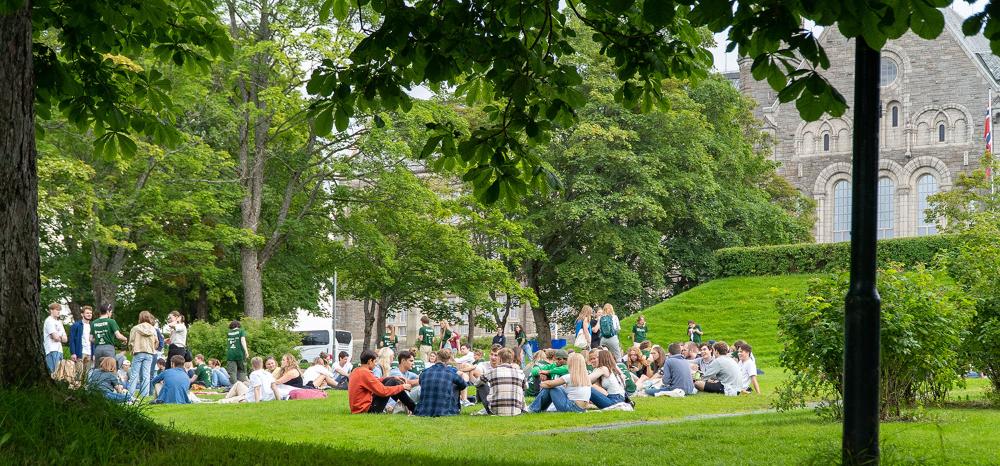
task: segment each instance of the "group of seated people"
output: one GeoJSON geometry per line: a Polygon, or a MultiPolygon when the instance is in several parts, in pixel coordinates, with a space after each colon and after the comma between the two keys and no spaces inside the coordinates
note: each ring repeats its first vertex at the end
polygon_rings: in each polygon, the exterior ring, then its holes
{"type": "Polygon", "coordinates": [[[737,340],[732,347],[722,341],[699,344],[691,342],[669,344],[666,352],[659,346],[646,341],[630,349],[624,357],[624,363],[628,371],[638,379],[637,384],[640,389],[636,396],[672,396],[676,397],[695,394],[699,391],[735,396],[741,393],[761,393],[757,377],[759,373],[751,346],[743,340],[737,340]]]}

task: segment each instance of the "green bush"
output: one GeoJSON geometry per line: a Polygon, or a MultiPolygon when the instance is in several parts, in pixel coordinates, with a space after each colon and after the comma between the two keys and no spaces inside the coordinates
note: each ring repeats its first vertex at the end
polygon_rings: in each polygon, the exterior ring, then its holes
{"type": "MultiPolygon", "coordinates": [[[[265,318],[261,320],[247,319],[240,322],[247,335],[247,344],[251,356],[274,356],[278,358],[285,353],[292,353],[297,359],[300,355],[293,347],[300,345],[302,340],[299,334],[291,330],[291,323],[285,320],[265,318]]],[[[229,321],[221,321],[214,323],[199,321],[189,325],[188,345],[193,354],[202,354],[207,358],[217,358],[222,361],[226,361],[226,335],[229,329],[229,321]]]]}
{"type": "MultiPolygon", "coordinates": [[[[740,276],[775,275],[798,273],[813,273],[834,272],[847,269],[850,261],[850,242],[839,243],[810,243],[770,246],[725,248],[715,251],[713,275],[717,277],[740,276]]],[[[884,266],[889,263],[899,263],[911,266],[918,264],[930,264],[938,253],[954,246],[958,237],[951,235],[935,235],[920,237],[883,240],[878,242],[878,254],[880,266],[884,266]]]]}
{"type": "MultiPolygon", "coordinates": [[[[899,417],[902,409],[922,400],[940,400],[961,380],[960,375],[964,366],[960,349],[974,312],[974,305],[959,288],[941,272],[932,272],[920,265],[910,271],[904,272],[895,267],[885,268],[879,272],[878,287],[882,299],[881,324],[881,417],[885,419],[899,417]]],[[[835,416],[840,416],[838,400],[842,399],[845,299],[848,280],[845,274],[810,280],[806,295],[786,293],[777,299],[779,336],[784,342],[784,348],[779,358],[780,363],[794,375],[780,391],[779,407],[803,406],[805,399],[817,397],[825,400],[835,416]]]]}

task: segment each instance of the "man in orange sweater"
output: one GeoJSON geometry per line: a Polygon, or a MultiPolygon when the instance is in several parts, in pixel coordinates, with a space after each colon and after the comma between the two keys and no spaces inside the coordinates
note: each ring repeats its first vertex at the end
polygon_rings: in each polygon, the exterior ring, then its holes
{"type": "Polygon", "coordinates": [[[411,385],[407,383],[395,384],[399,379],[389,379],[394,383],[391,387],[384,385],[381,380],[373,375],[372,371],[378,354],[371,350],[364,350],[360,357],[361,365],[350,374],[348,389],[349,403],[352,414],[367,413],[383,413],[390,398],[404,404],[412,413],[415,409],[415,405],[405,391],[411,389],[411,385]]]}

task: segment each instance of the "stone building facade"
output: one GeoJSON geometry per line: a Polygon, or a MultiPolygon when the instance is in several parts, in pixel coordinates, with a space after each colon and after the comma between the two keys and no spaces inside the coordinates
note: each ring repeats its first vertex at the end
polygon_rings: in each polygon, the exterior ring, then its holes
{"type": "MultiPolygon", "coordinates": [[[[924,40],[911,33],[887,43],[882,52],[879,203],[878,236],[886,238],[935,234],[940,226],[926,221],[927,197],[936,192],[949,189],[958,175],[975,169],[985,149],[983,137],[989,89],[997,96],[1000,60],[990,52],[988,42],[982,37],[965,37],[961,31],[962,18],[951,9],[945,9],[946,30],[934,41],[924,40]]],[[[826,115],[818,121],[806,122],[800,118],[793,102],[780,103],[767,83],[755,81],[750,74],[750,60],[740,60],[740,75],[734,79],[741,91],[759,102],[756,112],[766,132],[775,139],[774,158],[781,163],[779,173],[817,203],[817,221],[813,235],[819,243],[850,240],[852,110],[837,118],[826,115]]],[[[835,26],[824,29],[819,38],[832,64],[823,74],[845,97],[850,105],[853,101],[854,42],[845,38],[835,26]]]]}

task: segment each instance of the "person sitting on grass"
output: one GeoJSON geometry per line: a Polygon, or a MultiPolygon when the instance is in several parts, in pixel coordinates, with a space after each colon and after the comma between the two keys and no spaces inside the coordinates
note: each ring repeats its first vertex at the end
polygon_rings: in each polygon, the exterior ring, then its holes
{"type": "Polygon", "coordinates": [[[723,341],[718,341],[713,346],[713,358],[702,375],[703,379],[695,382],[696,389],[710,393],[721,393],[727,396],[737,396],[743,387],[742,376],[739,366],[729,355],[729,345],[723,341]]]}
{"type": "Polygon", "coordinates": [[[625,364],[629,372],[633,374],[636,377],[641,377],[647,374],[649,368],[645,357],[642,353],[640,348],[634,347],[628,350],[624,364],[625,364]]]}
{"type": "Polygon", "coordinates": [[[336,384],[333,388],[340,390],[346,390],[348,386],[349,375],[353,369],[353,365],[350,361],[350,357],[348,353],[342,350],[338,355],[338,361],[333,364],[331,368],[333,373],[334,373],[336,384]]]}
{"type": "MultiPolygon", "coordinates": [[[[490,414],[488,397],[490,393],[490,386],[488,380],[482,376],[497,368],[500,364],[499,351],[502,347],[498,345],[494,345],[491,349],[489,360],[480,362],[473,366],[469,372],[469,380],[476,388],[476,395],[477,401],[482,403],[485,408],[474,414],[479,415],[490,414]]],[[[482,355],[481,350],[476,350],[477,354],[482,355]]]]}
{"type": "Polygon", "coordinates": [[[231,386],[231,382],[227,370],[222,367],[220,359],[210,358],[208,364],[211,369],[211,386],[215,388],[227,388],[231,386]]]}
{"type": "Polygon", "coordinates": [[[485,393],[477,391],[477,396],[482,399],[487,413],[500,416],[515,416],[521,414],[525,409],[524,392],[526,387],[526,383],[523,372],[516,362],[515,352],[509,348],[501,348],[491,351],[491,361],[486,370],[480,376],[481,385],[489,388],[485,393]],[[492,364],[494,359],[498,362],[497,366],[492,364]]]}
{"type": "Polygon", "coordinates": [[[394,399],[398,402],[402,403],[412,410],[416,407],[405,391],[413,387],[406,383],[393,386],[385,386],[372,372],[375,366],[377,355],[373,350],[364,350],[360,357],[360,366],[353,370],[349,379],[348,394],[350,410],[352,414],[370,413],[383,413],[390,398],[394,399]]]}
{"type": "Polygon", "coordinates": [[[88,386],[93,389],[99,391],[104,394],[106,398],[116,401],[122,402],[126,402],[131,399],[117,375],[116,362],[113,358],[103,358],[99,366],[99,370],[92,371],[88,381],[88,386]]]}
{"type": "Polygon", "coordinates": [[[325,358],[318,357],[313,359],[313,364],[303,372],[303,379],[305,382],[305,388],[324,389],[335,387],[337,383],[334,374],[326,365],[325,358]]]}
{"type": "Polygon", "coordinates": [[[394,355],[393,350],[387,347],[384,347],[378,350],[377,355],[376,364],[373,370],[374,376],[380,378],[387,377],[391,369],[392,362],[394,355]]]}
{"type": "Polygon", "coordinates": [[[644,390],[648,388],[661,378],[661,372],[666,362],[666,354],[659,345],[654,345],[651,350],[650,357],[645,359],[645,372],[643,372],[636,383],[640,387],[644,390]]]}
{"type": "Polygon", "coordinates": [[[611,352],[607,350],[598,350],[597,364],[589,375],[592,385],[590,401],[600,409],[633,411],[631,404],[626,403],[625,376],[617,365],[611,352]]]}
{"type": "Polygon", "coordinates": [[[700,357],[691,363],[693,371],[697,371],[700,375],[706,372],[708,364],[714,359],[712,346],[708,344],[702,344],[699,349],[700,357]]]}
{"type": "Polygon", "coordinates": [[[263,368],[263,360],[259,357],[253,357],[251,361],[251,366],[253,370],[249,378],[249,386],[245,396],[247,402],[274,401],[280,399],[278,385],[272,374],[263,368]]]}
{"type": "Polygon", "coordinates": [[[414,364],[419,360],[415,358],[415,353],[405,350],[400,352],[397,357],[398,365],[390,371],[389,376],[405,383],[409,384],[412,388],[408,390],[408,394],[414,403],[418,403],[420,395],[419,379],[419,375],[412,371],[414,364]]]}
{"type": "Polygon", "coordinates": [[[475,364],[477,357],[475,353],[471,351],[467,345],[461,345],[459,350],[454,354],[454,360],[456,365],[467,364],[475,364]]]}
{"type": "Polygon", "coordinates": [[[755,393],[760,394],[760,388],[757,377],[758,374],[755,362],[751,357],[752,347],[748,344],[744,342],[737,348],[739,360],[738,363],[743,379],[742,390],[749,393],[751,387],[755,393]]]}
{"type": "Polygon", "coordinates": [[[152,382],[154,384],[162,382],[163,384],[154,403],[177,404],[186,404],[191,402],[188,396],[188,392],[190,387],[190,379],[184,368],[185,361],[183,356],[178,354],[170,358],[171,369],[165,370],[154,378],[152,382]]]}
{"type": "Polygon", "coordinates": [[[467,383],[458,375],[456,370],[448,366],[452,358],[450,350],[445,349],[437,352],[437,362],[422,372],[419,377],[419,382],[421,389],[421,397],[420,402],[416,407],[415,414],[419,416],[439,416],[458,415],[460,410],[459,394],[467,387],[467,383]]]}
{"type": "Polygon", "coordinates": [[[280,398],[287,399],[291,391],[295,389],[300,389],[304,388],[304,382],[302,376],[302,372],[294,356],[286,352],[281,359],[281,366],[278,370],[275,378],[280,390],[280,398]]]}
{"type": "Polygon", "coordinates": [[[662,370],[662,386],[658,388],[650,388],[645,391],[648,396],[664,396],[681,397],[687,395],[693,395],[697,393],[693,380],[692,365],[686,360],[682,354],[682,343],[673,343],[668,346],[669,356],[662,370]]]}
{"type": "Polygon", "coordinates": [[[276,359],[272,356],[267,356],[264,362],[264,366],[265,370],[272,372],[272,375],[276,377],[280,372],[276,359]]]}
{"type": "Polygon", "coordinates": [[[192,390],[203,390],[212,386],[212,371],[205,363],[205,358],[202,354],[198,354],[194,357],[195,371],[195,376],[191,386],[192,390]]]}
{"type": "Polygon", "coordinates": [[[560,412],[584,412],[588,406],[591,395],[591,381],[586,369],[586,363],[581,354],[575,353],[568,358],[567,373],[559,377],[541,382],[541,391],[527,410],[534,413],[544,412],[550,405],[554,405],[556,410],[560,412]]]}

